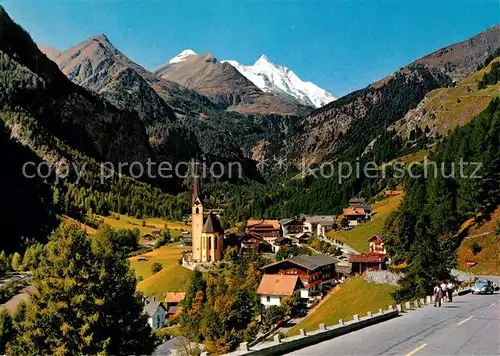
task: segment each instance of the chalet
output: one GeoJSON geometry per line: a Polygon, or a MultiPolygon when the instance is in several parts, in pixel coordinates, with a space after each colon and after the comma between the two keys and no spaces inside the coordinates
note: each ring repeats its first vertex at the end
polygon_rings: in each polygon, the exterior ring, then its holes
{"type": "Polygon", "coordinates": [[[264,240],[270,243],[274,241],[277,238],[281,236],[280,224],[278,220],[247,220],[247,227],[246,232],[248,233],[257,234],[264,238],[264,240]]]}
{"type": "Polygon", "coordinates": [[[278,238],[274,240],[272,244],[274,253],[277,253],[280,249],[284,248],[288,248],[293,246],[293,243],[291,238],[287,237],[278,237],[278,238]]]}
{"type": "Polygon", "coordinates": [[[303,232],[313,234],[313,233],[317,233],[317,226],[319,222],[324,222],[322,223],[330,222],[333,224],[336,220],[336,216],[332,215],[328,215],[328,216],[306,216],[303,224],[304,228],[303,227],[303,232]]]}
{"type": "Polygon", "coordinates": [[[154,228],[151,230],[152,234],[153,235],[158,237],[159,235],[160,237],[161,231],[161,230],[157,228],[154,228]]]}
{"type": "Polygon", "coordinates": [[[403,191],[399,190],[386,190],[384,193],[384,195],[389,197],[391,196],[395,196],[399,195],[403,193],[403,191]]]}
{"type": "Polygon", "coordinates": [[[165,306],[159,301],[158,301],[154,297],[150,298],[145,298],[143,311],[148,317],[148,323],[152,329],[156,329],[165,326],[166,310],[165,306]]]}
{"type": "Polygon", "coordinates": [[[386,261],[386,257],[382,255],[372,254],[366,254],[364,255],[351,255],[349,261],[352,267],[352,273],[362,273],[366,270],[380,270],[385,269],[386,261]]]}
{"type": "Polygon", "coordinates": [[[298,245],[307,244],[309,240],[310,236],[310,234],[303,232],[295,236],[291,237],[293,243],[298,245]]]}
{"type": "Polygon", "coordinates": [[[378,235],[375,235],[368,239],[369,245],[369,254],[373,254],[386,255],[386,249],[385,249],[382,236],[378,235]]]}
{"type": "Polygon", "coordinates": [[[281,301],[286,298],[294,297],[295,296],[300,297],[300,290],[304,287],[298,275],[272,274],[264,274],[257,291],[258,296],[260,297],[262,310],[263,311],[274,305],[278,306],[281,305],[281,301]]]}
{"type": "Polygon", "coordinates": [[[303,221],[298,219],[285,219],[280,221],[281,230],[282,232],[282,236],[287,237],[293,237],[298,235],[299,234],[303,233],[303,221]]]}
{"type": "Polygon", "coordinates": [[[272,245],[263,239],[260,235],[252,233],[233,232],[226,234],[224,241],[224,248],[236,247],[241,253],[245,250],[255,250],[258,252],[272,252],[272,245]]]}
{"type": "Polygon", "coordinates": [[[372,206],[366,202],[367,201],[363,198],[351,198],[349,201],[349,208],[356,209],[363,209],[365,215],[364,219],[370,219],[372,215],[372,206]]]}
{"type": "Polygon", "coordinates": [[[166,313],[168,318],[170,319],[174,317],[179,314],[182,310],[184,308],[180,305],[185,298],[186,293],[184,292],[169,292],[167,293],[166,294],[165,301],[165,305],[167,309],[166,313]]]}
{"type": "Polygon", "coordinates": [[[328,255],[319,255],[313,256],[302,255],[264,266],[263,269],[265,274],[273,274],[298,275],[304,286],[304,288],[301,292],[301,298],[309,298],[310,295],[321,292],[324,285],[327,285],[332,283],[336,276],[335,263],[340,261],[328,255]]]}
{"type": "Polygon", "coordinates": [[[326,233],[334,228],[336,222],[327,220],[328,221],[319,221],[317,224],[317,236],[324,238],[326,237],[326,233]]]}
{"type": "Polygon", "coordinates": [[[149,233],[146,233],[142,235],[142,237],[145,241],[146,240],[150,241],[156,239],[156,237],[149,233]]]}
{"type": "Polygon", "coordinates": [[[343,210],[343,215],[348,221],[348,225],[351,227],[357,226],[360,222],[366,218],[366,213],[364,209],[362,208],[355,208],[349,207],[344,209],[343,210]]]}

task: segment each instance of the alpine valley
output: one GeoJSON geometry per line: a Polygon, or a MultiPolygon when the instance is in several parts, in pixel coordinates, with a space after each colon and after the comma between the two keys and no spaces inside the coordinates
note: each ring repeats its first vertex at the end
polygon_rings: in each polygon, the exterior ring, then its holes
{"type": "Polygon", "coordinates": [[[100,162],[169,161],[173,163],[203,158],[206,162],[239,163],[243,168],[243,175],[224,174],[220,179],[208,178],[203,181],[206,205],[221,210],[224,228],[249,218],[278,218],[300,214],[336,213],[354,195],[375,196],[390,183],[382,179],[350,178],[340,184],[332,179],[313,179],[314,171],[321,163],[375,159],[379,163],[389,162],[399,157],[430,151],[456,127],[465,124],[487,107],[490,100],[499,93],[497,82],[478,90],[473,82],[487,73],[498,59],[500,44],[500,26],[495,26],[465,41],[448,46],[415,61],[367,87],[338,98],[312,83],[303,81],[289,68],[275,64],[263,55],[252,65],[243,65],[233,60],[219,60],[210,53],[198,54],[190,50],[185,50],[155,70],[149,71],[120,52],[105,34],[93,36],[65,50],[34,43],[27,32],[12,20],[4,9],[0,8],[1,93],[0,154],[14,163],[7,166],[7,180],[12,183],[2,185],[1,209],[6,213],[8,242],[4,241],[3,249],[11,251],[23,245],[27,239],[43,239],[62,214],[81,220],[89,209],[104,215],[110,211],[139,216],[159,216],[182,220],[189,211],[191,178],[135,178],[125,175],[102,182],[98,179],[100,162]],[[34,161],[54,164],[62,159],[88,166],[77,185],[75,174],[62,181],[55,174],[43,180],[27,179],[21,175],[21,167],[27,156],[34,161]],[[38,217],[29,223],[19,223],[27,214],[38,217]],[[453,95],[460,98],[461,102],[447,100],[453,95]],[[447,115],[448,110],[455,110],[456,116],[447,115]],[[31,204],[23,204],[28,193],[31,204]],[[327,193],[330,199],[321,199],[327,193]],[[305,175],[304,164],[309,166],[305,175]]]}

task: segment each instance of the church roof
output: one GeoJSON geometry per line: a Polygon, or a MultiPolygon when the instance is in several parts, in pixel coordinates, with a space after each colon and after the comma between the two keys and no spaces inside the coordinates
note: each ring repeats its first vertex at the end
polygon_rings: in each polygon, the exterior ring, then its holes
{"type": "Polygon", "coordinates": [[[224,230],[216,216],[212,213],[211,212],[208,216],[203,228],[202,232],[205,233],[224,233],[224,230]]]}

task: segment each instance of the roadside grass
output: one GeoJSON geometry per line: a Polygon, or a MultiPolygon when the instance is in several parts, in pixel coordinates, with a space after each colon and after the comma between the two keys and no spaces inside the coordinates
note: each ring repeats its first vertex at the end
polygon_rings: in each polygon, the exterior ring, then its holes
{"type": "Polygon", "coordinates": [[[138,284],[137,289],[147,295],[154,295],[163,299],[165,292],[171,292],[186,291],[188,282],[193,272],[183,267],[178,263],[183,251],[188,248],[169,245],[152,251],[143,255],[147,261],[139,261],[139,255],[129,258],[131,266],[134,270],[137,277],[142,277],[143,280],[138,284]],[[154,262],[162,263],[163,269],[155,274],[152,273],[151,268],[154,262]]]}
{"type": "Polygon", "coordinates": [[[326,235],[330,239],[334,239],[342,241],[356,250],[362,253],[367,251],[369,245],[367,240],[373,235],[382,234],[385,222],[390,214],[397,209],[404,195],[399,195],[397,196],[393,196],[373,204],[373,210],[374,214],[371,220],[363,223],[350,230],[343,230],[331,231],[326,235]]]}
{"type": "Polygon", "coordinates": [[[303,320],[288,331],[287,336],[291,336],[298,335],[302,328],[308,331],[318,330],[320,322],[329,326],[338,324],[340,318],[346,321],[351,320],[354,314],[358,314],[360,317],[365,315],[369,311],[376,313],[379,308],[386,309],[390,305],[395,303],[391,295],[392,292],[396,291],[397,287],[389,285],[375,284],[365,282],[363,276],[358,276],[340,285],[327,295],[324,301],[303,320]]]}
{"type": "Polygon", "coordinates": [[[468,259],[472,259],[476,260],[476,265],[471,267],[470,271],[474,274],[483,275],[500,275],[500,236],[495,234],[496,224],[500,219],[500,209],[498,209],[491,215],[491,219],[479,224],[468,221],[467,228],[468,236],[473,236],[485,233],[489,234],[470,238],[465,238],[462,242],[457,252],[458,256],[458,269],[468,272],[469,268],[464,262],[468,259]],[[472,248],[473,245],[479,245],[480,251],[474,255],[472,248]]]}

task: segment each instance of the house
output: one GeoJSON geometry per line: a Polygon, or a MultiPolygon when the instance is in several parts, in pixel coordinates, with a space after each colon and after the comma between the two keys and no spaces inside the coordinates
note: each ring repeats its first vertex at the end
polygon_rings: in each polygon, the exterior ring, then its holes
{"type": "Polygon", "coordinates": [[[165,301],[165,305],[167,309],[166,313],[168,318],[170,319],[174,317],[179,314],[182,310],[183,309],[181,305],[181,303],[185,298],[186,293],[182,292],[169,292],[167,293],[166,294],[165,301]]]}
{"type": "Polygon", "coordinates": [[[365,254],[363,255],[351,255],[349,261],[352,267],[352,273],[362,273],[366,270],[380,270],[385,269],[386,261],[387,260],[385,256],[374,254],[365,254]]]}
{"type": "Polygon", "coordinates": [[[375,235],[368,239],[369,245],[369,254],[373,254],[386,255],[387,253],[385,248],[384,245],[382,236],[378,235],[375,235]]]}
{"type": "Polygon", "coordinates": [[[186,237],[181,238],[180,242],[181,246],[188,247],[192,247],[193,243],[193,241],[190,235],[188,236],[184,236],[186,237]]]}
{"type": "Polygon", "coordinates": [[[370,219],[372,215],[372,211],[373,209],[371,205],[367,203],[365,199],[363,198],[351,198],[349,201],[349,208],[356,209],[363,209],[365,215],[364,219],[370,219]]]}
{"type": "Polygon", "coordinates": [[[293,237],[299,234],[303,233],[303,220],[295,219],[285,219],[280,221],[281,230],[282,232],[282,236],[287,237],[293,237]]]}
{"type": "Polygon", "coordinates": [[[160,236],[161,232],[161,230],[157,228],[154,228],[150,231],[152,231],[152,235],[157,237],[160,236]]]}
{"type": "Polygon", "coordinates": [[[233,232],[226,234],[224,241],[224,247],[227,248],[233,247],[237,247],[240,252],[244,252],[244,250],[255,250],[258,252],[272,252],[272,245],[263,239],[260,235],[252,233],[233,232]]]}
{"type": "Polygon", "coordinates": [[[148,323],[152,329],[156,329],[165,326],[166,310],[165,306],[159,301],[153,297],[151,298],[145,298],[143,311],[148,317],[148,323]]]}
{"type": "Polygon", "coordinates": [[[265,274],[273,274],[298,275],[304,286],[304,288],[301,292],[301,298],[309,298],[310,295],[321,292],[324,286],[332,283],[336,277],[335,264],[340,260],[327,255],[320,254],[313,256],[301,255],[288,259],[267,265],[262,268],[265,274]]]}
{"type": "Polygon", "coordinates": [[[291,237],[293,243],[298,245],[307,244],[309,240],[310,236],[310,234],[302,232],[302,233],[299,234],[295,236],[291,237]]]}
{"type": "Polygon", "coordinates": [[[274,305],[278,306],[281,305],[281,301],[286,298],[295,297],[293,296],[300,297],[300,290],[304,287],[298,275],[272,274],[264,274],[257,291],[258,296],[260,297],[262,310],[263,311],[274,305]]]}
{"type": "Polygon", "coordinates": [[[391,196],[395,196],[399,195],[403,193],[403,191],[399,190],[386,190],[384,193],[384,195],[389,197],[391,196]]]}
{"type": "Polygon", "coordinates": [[[303,224],[304,228],[303,227],[303,232],[311,234],[316,233],[317,233],[317,226],[319,222],[325,222],[323,223],[330,222],[335,223],[336,219],[336,216],[332,215],[328,215],[328,216],[306,216],[303,224]]]}
{"type": "Polygon", "coordinates": [[[291,238],[287,237],[277,237],[272,244],[273,248],[273,252],[276,253],[281,249],[284,248],[288,248],[293,246],[293,243],[291,238]]]}
{"type": "Polygon", "coordinates": [[[317,233],[316,231],[317,236],[324,238],[326,237],[326,233],[334,228],[336,222],[327,220],[325,221],[319,221],[317,224],[317,233]]]}
{"type": "Polygon", "coordinates": [[[248,233],[257,234],[261,236],[267,242],[271,243],[277,238],[281,236],[281,229],[280,224],[278,220],[247,220],[247,227],[246,232],[248,233]]]}
{"type": "Polygon", "coordinates": [[[362,220],[365,220],[366,216],[365,210],[362,208],[355,208],[349,207],[344,209],[343,210],[343,215],[348,221],[348,225],[351,227],[357,226],[362,220]]]}
{"type": "Polygon", "coordinates": [[[150,241],[156,239],[156,237],[149,233],[146,233],[142,235],[142,237],[145,241],[146,240],[150,241]]]}

